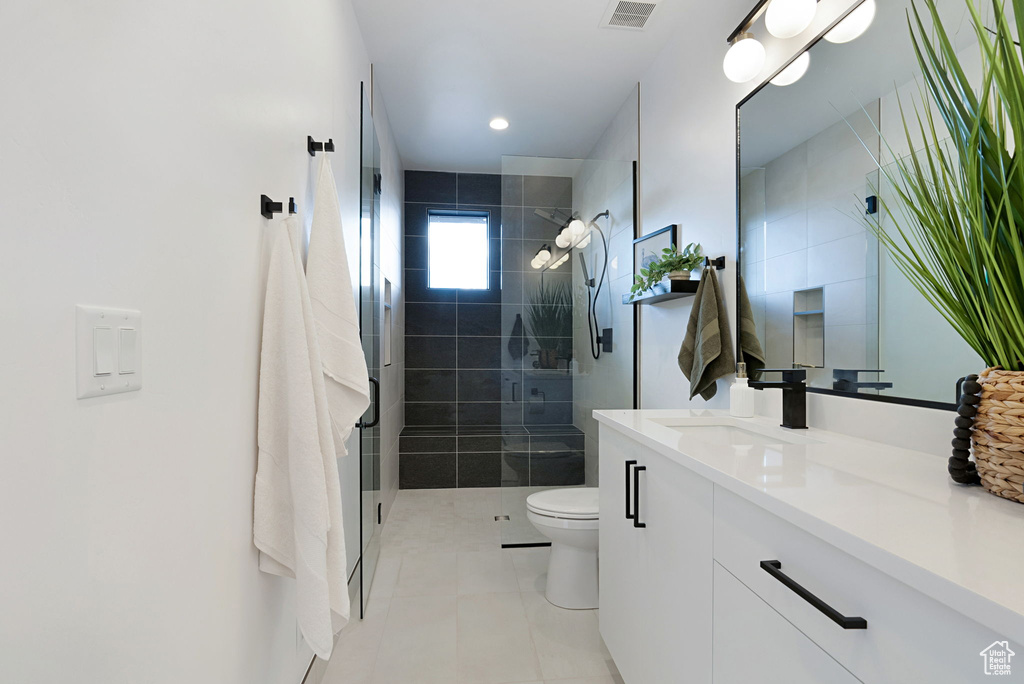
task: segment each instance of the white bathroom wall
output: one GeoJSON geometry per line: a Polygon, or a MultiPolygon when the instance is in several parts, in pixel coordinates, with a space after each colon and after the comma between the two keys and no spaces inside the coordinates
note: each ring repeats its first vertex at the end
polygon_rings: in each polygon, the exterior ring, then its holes
{"type": "MultiPolygon", "coordinates": [[[[267,244],[278,227],[258,215],[259,194],[296,199],[308,221],[316,163],[305,151],[306,134],[335,140],[334,164],[351,264],[358,264],[360,80],[370,81],[370,65],[349,1],[187,0],[164,4],[11,0],[0,5],[0,23],[10,29],[0,45],[0,77],[8,105],[0,110],[0,278],[4,389],[0,396],[4,474],[0,481],[0,543],[6,560],[0,570],[0,682],[135,682],[297,683],[309,657],[295,630],[293,581],[259,573],[251,533],[256,444],[257,379],[267,244]],[[81,303],[141,309],[143,386],[140,392],[87,400],[75,399],[75,305],[81,303]]],[[[377,123],[385,153],[385,233],[391,237],[381,265],[400,283],[398,256],[402,173],[379,101],[377,123]]],[[[341,462],[350,566],[358,543],[358,451],[341,462]]]]}
{"type": "MultiPolygon", "coordinates": [[[[607,238],[607,275],[595,305],[599,329],[613,329],[613,352],[602,352],[600,359],[594,360],[591,346],[592,332],[588,326],[586,310],[588,292],[583,283],[583,273],[575,255],[572,267],[574,286],[574,352],[578,373],[574,379],[574,424],[585,432],[586,481],[589,486],[597,486],[597,424],[592,415],[595,409],[633,408],[633,308],[622,304],[622,295],[628,293],[632,282],[634,220],[633,215],[633,163],[638,153],[638,103],[639,91],[638,87],[627,98],[574,177],[574,206],[586,220],[608,209],[611,215],[596,222],[607,238]]],[[[592,278],[601,278],[597,268],[604,269],[605,247],[598,232],[594,231],[590,243],[582,249],[592,278]]]]}
{"type": "MultiPolygon", "coordinates": [[[[728,267],[718,275],[729,308],[730,335],[735,334],[735,275],[737,199],[735,105],[854,3],[849,0],[821,0],[814,23],[801,35],[786,41],[774,40],[761,29],[756,35],[765,45],[769,57],[760,76],[747,84],[734,84],[726,79],[720,67],[727,47],[725,39],[750,8],[748,0],[728,0],[691,7],[687,22],[680,25],[676,38],[641,79],[641,109],[642,231],[646,233],[674,222],[682,225],[682,242],[701,242],[709,256],[726,255],[728,267]]],[[[709,402],[688,400],[687,383],[676,360],[693,300],[684,299],[641,308],[641,388],[643,408],[727,408],[729,379],[720,381],[718,395],[709,402]]],[[[809,398],[809,417],[813,426],[825,420],[828,428],[885,441],[910,441],[943,457],[948,446],[945,429],[952,423],[949,413],[856,399],[814,395],[809,398]],[[907,429],[893,430],[893,425],[906,425],[907,429]]],[[[769,390],[763,398],[767,411],[779,414],[778,390],[769,390]]]]}

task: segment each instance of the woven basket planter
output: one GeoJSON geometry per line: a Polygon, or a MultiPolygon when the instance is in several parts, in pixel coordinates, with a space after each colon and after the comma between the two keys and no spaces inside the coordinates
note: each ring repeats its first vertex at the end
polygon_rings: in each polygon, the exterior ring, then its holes
{"type": "Polygon", "coordinates": [[[1024,503],[1024,372],[1002,370],[997,368],[988,368],[978,379],[981,389],[973,428],[972,443],[974,458],[982,486],[990,492],[998,496],[1024,503]]]}

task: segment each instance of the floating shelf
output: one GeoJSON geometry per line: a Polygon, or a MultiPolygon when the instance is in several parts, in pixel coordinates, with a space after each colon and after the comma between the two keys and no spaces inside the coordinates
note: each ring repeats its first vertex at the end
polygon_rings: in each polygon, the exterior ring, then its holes
{"type": "Polygon", "coordinates": [[[802,311],[794,312],[793,316],[802,316],[819,315],[823,315],[824,311],[821,309],[816,309],[818,310],[802,311]]]}
{"type": "Polygon", "coordinates": [[[666,282],[659,283],[649,290],[643,292],[631,300],[629,294],[622,295],[622,304],[652,304],[673,299],[685,298],[694,296],[700,283],[700,278],[692,278],[688,280],[670,280],[666,282]]]}

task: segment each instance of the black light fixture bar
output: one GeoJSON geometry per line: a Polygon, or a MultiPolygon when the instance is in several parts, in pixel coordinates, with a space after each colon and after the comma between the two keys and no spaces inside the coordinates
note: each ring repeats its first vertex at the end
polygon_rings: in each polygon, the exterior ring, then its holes
{"type": "MultiPolygon", "coordinates": [[[[732,44],[736,37],[743,33],[747,32],[766,10],[771,0],[759,0],[755,5],[740,23],[727,38],[727,43],[732,44]]],[[[821,0],[817,0],[820,4],[821,0]]]]}
{"type": "Polygon", "coordinates": [[[765,11],[770,0],[759,0],[755,5],[740,23],[727,38],[727,43],[731,44],[735,38],[749,29],[765,11]]]}

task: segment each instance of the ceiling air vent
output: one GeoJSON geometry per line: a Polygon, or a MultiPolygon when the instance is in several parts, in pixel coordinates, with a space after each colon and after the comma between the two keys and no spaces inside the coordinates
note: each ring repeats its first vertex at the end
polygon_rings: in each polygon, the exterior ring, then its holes
{"type": "Polygon", "coordinates": [[[624,0],[613,0],[605,14],[602,27],[639,30],[645,27],[657,4],[656,2],[643,2],[624,0]]]}

